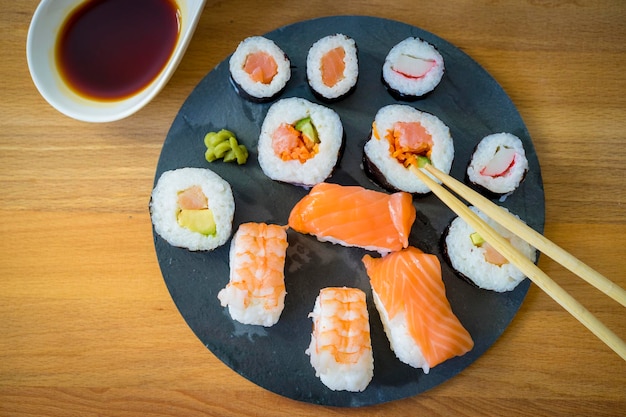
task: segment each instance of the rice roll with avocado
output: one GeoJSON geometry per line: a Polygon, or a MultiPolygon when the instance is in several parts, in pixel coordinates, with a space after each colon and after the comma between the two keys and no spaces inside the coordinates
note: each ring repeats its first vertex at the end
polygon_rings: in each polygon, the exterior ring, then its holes
{"type": "Polygon", "coordinates": [[[229,67],[231,80],[235,89],[242,97],[255,102],[266,102],[271,100],[281,93],[284,89],[291,76],[290,62],[287,56],[279,46],[271,40],[260,36],[253,36],[246,39],[239,44],[229,61],[229,67]]]}
{"type": "Polygon", "coordinates": [[[150,206],[151,219],[156,232],[171,245],[188,249],[193,251],[204,250],[212,250],[224,244],[229,238],[231,234],[235,205],[230,185],[218,175],[211,170],[199,168],[182,168],[174,170],[167,171],[162,174],[152,192],[150,206]]]}
{"type": "MultiPolygon", "coordinates": [[[[500,292],[511,291],[526,277],[521,271],[498,252],[461,218],[457,217],[452,221],[443,237],[444,254],[453,269],[463,278],[468,280],[480,288],[500,292]]],[[[472,206],[470,208],[513,245],[519,251],[531,261],[536,262],[536,250],[526,242],[506,229],[484,214],[478,209],[472,206]]]]}
{"type": "Polygon", "coordinates": [[[383,82],[391,94],[397,98],[410,100],[419,98],[432,91],[440,82],[444,73],[444,59],[435,47],[419,38],[409,37],[394,46],[386,56],[382,71],[383,82]]]}
{"type": "Polygon", "coordinates": [[[454,156],[454,145],[448,127],[438,118],[430,113],[422,112],[410,106],[396,104],[383,107],[377,113],[374,120],[370,137],[364,148],[364,167],[368,175],[375,181],[389,190],[421,194],[430,193],[430,188],[409,170],[411,165],[420,166],[428,162],[445,173],[449,174],[454,156]]]}
{"type": "Polygon", "coordinates": [[[479,186],[495,194],[504,194],[512,192],[518,187],[524,178],[528,169],[528,163],[522,141],[516,136],[509,133],[499,133],[486,136],[478,144],[472,156],[467,172],[469,182],[479,186]]]}
{"type": "Polygon", "coordinates": [[[298,185],[306,187],[310,187],[323,181],[331,175],[339,157],[343,144],[343,127],[337,112],[327,107],[313,103],[301,98],[289,98],[279,100],[270,107],[262,125],[258,145],[258,157],[259,163],[265,175],[274,180],[298,185]]]}
{"type": "Polygon", "coordinates": [[[322,38],[314,43],[308,52],[306,64],[308,82],[315,95],[322,100],[329,101],[339,100],[352,92],[356,85],[358,77],[358,63],[356,42],[351,38],[342,34],[336,34],[322,38]]]}

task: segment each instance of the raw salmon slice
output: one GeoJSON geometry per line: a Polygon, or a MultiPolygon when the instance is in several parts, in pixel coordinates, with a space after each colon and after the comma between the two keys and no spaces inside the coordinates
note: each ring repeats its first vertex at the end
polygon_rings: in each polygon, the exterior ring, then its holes
{"type": "Polygon", "coordinates": [[[277,73],[278,67],[273,57],[268,53],[260,51],[260,52],[251,53],[246,58],[244,66],[244,71],[246,71],[255,82],[259,82],[265,84],[269,84],[277,73]]]}
{"type": "Polygon", "coordinates": [[[344,78],[345,64],[345,51],[343,47],[337,47],[330,50],[322,56],[321,63],[322,82],[328,87],[332,87],[337,84],[340,80],[344,78]]]}
{"type": "Polygon", "coordinates": [[[308,195],[298,202],[291,211],[288,224],[293,229],[301,233],[312,234],[322,241],[328,241],[346,246],[354,246],[385,253],[396,251],[408,246],[408,239],[416,214],[411,195],[403,192],[391,194],[366,189],[359,186],[345,186],[323,182],[313,187],[308,195]]]}
{"type": "Polygon", "coordinates": [[[374,300],[393,350],[400,360],[414,367],[422,368],[426,374],[433,367],[453,357],[463,355],[472,349],[474,344],[471,336],[454,314],[447,299],[439,259],[434,255],[424,253],[413,246],[377,259],[366,254],[362,259],[369,277],[374,296],[374,300]]]}
{"type": "Polygon", "coordinates": [[[178,193],[177,198],[178,206],[183,210],[199,210],[208,208],[208,200],[206,196],[203,192],[201,186],[196,185],[182,191],[178,193]]]}

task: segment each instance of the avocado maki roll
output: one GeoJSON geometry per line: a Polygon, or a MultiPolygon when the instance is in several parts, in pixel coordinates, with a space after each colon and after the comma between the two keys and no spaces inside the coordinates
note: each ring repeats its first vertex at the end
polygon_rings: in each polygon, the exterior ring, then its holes
{"type": "Polygon", "coordinates": [[[176,170],[166,171],[160,176],[151,194],[150,207],[151,218],[155,232],[172,245],[188,249],[192,251],[207,251],[212,250],[224,244],[230,238],[235,207],[234,199],[230,185],[218,175],[209,169],[195,168],[181,168],[176,170]]]}

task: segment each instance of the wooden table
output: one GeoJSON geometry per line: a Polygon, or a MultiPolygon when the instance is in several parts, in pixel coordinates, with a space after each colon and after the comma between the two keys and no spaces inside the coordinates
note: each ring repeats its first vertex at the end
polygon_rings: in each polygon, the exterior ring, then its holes
{"type": "MultiPolygon", "coordinates": [[[[154,251],[148,205],[156,165],[164,138],[183,101],[204,75],[233,51],[240,39],[295,22],[328,15],[349,14],[372,15],[403,21],[436,34],[467,52],[497,79],[519,109],[534,142],[541,165],[546,197],[546,236],[626,288],[626,59],[626,5],[621,1],[572,2],[555,0],[513,1],[353,1],[296,1],[288,2],[208,1],[186,56],[166,88],[147,107],[123,121],[91,125],[70,119],[53,110],[36,91],[27,69],[25,47],[28,24],[38,2],[1,0],[0,200],[0,416],[44,415],[49,416],[174,416],[217,415],[221,416],[434,415],[618,416],[626,414],[626,363],[534,285],[510,327],[488,352],[458,376],[419,396],[376,406],[350,410],[316,406],[285,399],[252,384],[224,365],[194,336],[175,307],[162,278],[154,251]]],[[[544,256],[538,265],[619,335],[626,339],[625,310],[544,256]]]]}

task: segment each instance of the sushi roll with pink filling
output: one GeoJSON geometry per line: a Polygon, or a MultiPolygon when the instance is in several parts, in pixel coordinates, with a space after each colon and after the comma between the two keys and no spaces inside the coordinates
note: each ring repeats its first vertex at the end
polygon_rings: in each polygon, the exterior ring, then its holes
{"type": "Polygon", "coordinates": [[[468,181],[495,194],[505,194],[513,192],[520,184],[528,171],[528,163],[522,141],[516,136],[509,133],[499,133],[485,136],[476,147],[467,170],[468,181]]]}
{"type": "Polygon", "coordinates": [[[432,91],[440,82],[444,73],[444,62],[443,58],[436,48],[424,40],[414,37],[409,37],[396,45],[390,50],[383,65],[382,74],[383,83],[394,97],[407,100],[417,99],[432,91]]]}

